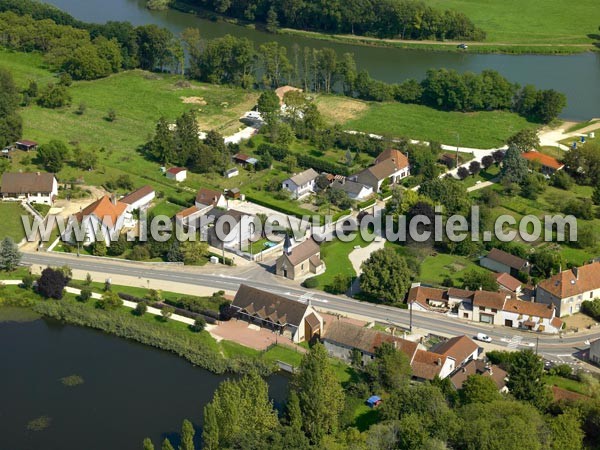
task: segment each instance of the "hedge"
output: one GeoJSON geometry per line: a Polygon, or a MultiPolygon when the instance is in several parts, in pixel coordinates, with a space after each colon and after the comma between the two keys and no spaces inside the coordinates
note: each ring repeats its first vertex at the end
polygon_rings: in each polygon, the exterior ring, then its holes
{"type": "Polygon", "coordinates": [[[376,204],[376,199],[372,199],[359,203],[357,205],[359,209],[366,209],[376,204]]]}
{"type": "Polygon", "coordinates": [[[317,158],[308,155],[300,154],[295,154],[298,163],[301,167],[308,168],[312,168],[318,171],[325,172],[347,176],[351,174],[350,173],[348,167],[344,166],[317,158]]]}

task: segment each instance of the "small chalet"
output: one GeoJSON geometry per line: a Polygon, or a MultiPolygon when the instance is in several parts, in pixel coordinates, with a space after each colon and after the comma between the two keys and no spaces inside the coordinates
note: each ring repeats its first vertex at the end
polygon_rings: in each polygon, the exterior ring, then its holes
{"type": "Polygon", "coordinates": [[[293,247],[289,236],[286,236],[284,244],[284,253],[276,260],[276,274],[292,280],[300,279],[308,275],[321,273],[324,269],[324,264],[320,257],[320,245],[311,238],[307,239],[303,242],[293,247]]]}
{"type": "Polygon", "coordinates": [[[335,180],[331,185],[331,189],[336,190],[341,190],[345,192],[351,200],[361,201],[373,195],[373,191],[372,187],[364,185],[360,183],[345,179],[342,181],[335,180]]]}
{"type": "Polygon", "coordinates": [[[297,343],[308,341],[322,333],[323,319],[310,303],[305,303],[287,298],[277,294],[261,290],[242,284],[236,294],[231,306],[236,318],[269,329],[286,337],[297,343]]]}
{"type": "Polygon", "coordinates": [[[238,153],[233,156],[233,159],[236,164],[240,164],[244,167],[250,166],[254,166],[258,163],[258,159],[255,158],[242,153],[238,153]]]}
{"type": "Polygon", "coordinates": [[[530,270],[530,265],[528,261],[499,249],[493,248],[488,254],[479,261],[481,266],[498,273],[507,273],[516,278],[520,272],[528,273],[530,270]]]}
{"type": "Polygon", "coordinates": [[[237,168],[232,168],[230,169],[225,171],[224,173],[224,177],[228,179],[233,178],[239,176],[239,169],[237,168]]]}
{"type": "Polygon", "coordinates": [[[20,150],[28,151],[37,149],[38,145],[38,143],[34,141],[28,140],[20,140],[15,143],[15,147],[20,150]]]}
{"type": "Polygon", "coordinates": [[[501,289],[511,293],[519,294],[522,289],[522,285],[521,281],[515,278],[507,273],[502,272],[500,273],[496,273],[494,276],[500,288],[501,289]]]}
{"type": "Polygon", "coordinates": [[[311,168],[293,176],[284,181],[282,185],[283,189],[290,191],[292,199],[297,199],[314,192],[315,190],[315,182],[319,175],[315,170],[311,168]]]}
{"type": "Polygon", "coordinates": [[[508,392],[508,388],[506,386],[508,379],[508,373],[498,366],[492,364],[488,364],[481,360],[472,360],[457,370],[450,376],[450,380],[454,388],[458,390],[462,388],[464,383],[470,375],[480,375],[486,377],[490,377],[495,384],[499,392],[504,393],[508,392]]]}
{"type": "Polygon", "coordinates": [[[127,209],[129,212],[137,210],[144,210],[148,208],[156,196],[155,190],[151,186],[147,185],[136,190],[122,198],[120,201],[128,205],[127,209]]]}
{"type": "Polygon", "coordinates": [[[523,158],[535,164],[539,164],[541,167],[541,172],[544,174],[549,176],[554,174],[556,172],[563,169],[564,165],[554,158],[548,155],[535,151],[528,152],[522,153],[523,158]]]}
{"type": "Polygon", "coordinates": [[[174,168],[169,168],[166,172],[166,177],[169,179],[175,180],[177,182],[182,182],[186,180],[187,178],[187,170],[186,168],[178,167],[172,167],[174,168]]]}
{"type": "Polygon", "coordinates": [[[54,175],[50,173],[40,172],[24,173],[8,172],[3,174],[0,183],[0,194],[3,200],[22,200],[33,203],[52,205],[58,194],[58,183],[54,175]]]}
{"type": "Polygon", "coordinates": [[[197,193],[195,201],[195,206],[201,210],[212,207],[223,208],[227,208],[227,200],[222,192],[216,190],[201,188],[197,193]]]}

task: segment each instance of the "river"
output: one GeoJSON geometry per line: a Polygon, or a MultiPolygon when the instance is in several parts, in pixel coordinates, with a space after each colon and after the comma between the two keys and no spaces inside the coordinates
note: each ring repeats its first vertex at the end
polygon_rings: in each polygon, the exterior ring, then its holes
{"type": "MultiPolygon", "coordinates": [[[[225,378],[195,367],[175,355],[94,330],[61,324],[54,321],[36,320],[28,323],[0,323],[0,446],[4,450],[76,450],[139,449],[144,437],[150,437],[158,448],[165,437],[171,438],[176,449],[182,420],[189,418],[197,428],[197,438],[204,405],[211,400],[214,391],[225,378]],[[50,417],[49,427],[41,431],[31,431],[27,429],[29,421],[44,416],[50,417]],[[63,385],[61,378],[75,374],[83,378],[83,384],[70,387],[63,385]]],[[[285,397],[287,389],[287,378],[279,375],[269,377],[270,393],[278,407],[285,397]]]]}
{"type": "Polygon", "coordinates": [[[81,20],[100,23],[112,20],[128,21],[136,25],[154,23],[167,28],[176,34],[188,27],[198,27],[205,38],[219,37],[228,34],[246,37],[258,44],[269,41],[276,40],[290,48],[295,43],[301,46],[320,47],[331,47],[340,53],[349,52],[354,54],[359,68],[367,68],[373,77],[389,82],[398,82],[408,78],[422,79],[427,69],[444,67],[458,70],[479,72],[485,69],[497,70],[510,80],[522,84],[533,84],[540,88],[553,88],[568,95],[568,104],[562,115],[563,119],[584,120],[600,116],[600,52],[563,56],[541,55],[510,55],[437,52],[376,47],[355,46],[286,35],[274,35],[244,27],[201,19],[193,15],[172,10],[166,11],[149,11],[145,6],[145,0],[45,0],[81,20]]]}

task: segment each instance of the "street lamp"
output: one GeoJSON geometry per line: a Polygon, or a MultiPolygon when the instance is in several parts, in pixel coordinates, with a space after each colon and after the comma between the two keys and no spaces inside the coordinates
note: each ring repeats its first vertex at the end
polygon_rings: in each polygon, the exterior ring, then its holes
{"type": "Polygon", "coordinates": [[[457,138],[457,142],[456,157],[456,166],[458,169],[459,165],[459,154],[460,140],[460,136],[459,132],[453,132],[456,134],[457,138]]]}

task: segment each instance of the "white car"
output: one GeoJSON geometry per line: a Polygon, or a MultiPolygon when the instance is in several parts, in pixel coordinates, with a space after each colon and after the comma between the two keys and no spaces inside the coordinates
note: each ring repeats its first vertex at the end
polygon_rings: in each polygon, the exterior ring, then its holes
{"type": "Polygon", "coordinates": [[[476,337],[476,339],[480,341],[489,343],[492,342],[492,339],[487,335],[483,333],[478,333],[476,337]]]}

